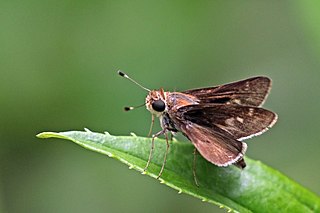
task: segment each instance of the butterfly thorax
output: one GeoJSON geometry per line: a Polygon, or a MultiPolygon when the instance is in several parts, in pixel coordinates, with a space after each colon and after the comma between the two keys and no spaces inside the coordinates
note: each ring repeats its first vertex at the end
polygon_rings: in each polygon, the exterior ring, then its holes
{"type": "Polygon", "coordinates": [[[168,109],[171,111],[175,112],[179,109],[186,106],[193,105],[198,105],[200,102],[200,100],[196,97],[192,95],[179,92],[167,92],[167,101],[168,109]]]}
{"type": "Polygon", "coordinates": [[[160,119],[161,128],[169,130],[173,132],[177,132],[180,128],[175,121],[177,118],[176,114],[180,108],[191,105],[196,105],[200,103],[199,99],[192,95],[180,93],[181,92],[165,92],[162,88],[159,90],[151,90],[146,98],[146,107],[152,114],[160,119]]]}

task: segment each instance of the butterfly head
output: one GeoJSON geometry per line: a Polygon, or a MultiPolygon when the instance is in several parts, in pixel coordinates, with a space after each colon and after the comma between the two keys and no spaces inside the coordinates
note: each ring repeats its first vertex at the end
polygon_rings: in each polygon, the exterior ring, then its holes
{"type": "Polygon", "coordinates": [[[151,90],[146,98],[146,107],[150,112],[158,117],[162,115],[167,109],[166,103],[165,94],[164,90],[162,88],[159,90],[151,90]]]}
{"type": "Polygon", "coordinates": [[[167,111],[166,98],[166,94],[162,88],[158,90],[151,90],[143,86],[131,78],[126,74],[120,70],[119,69],[118,74],[121,76],[128,79],[129,80],[140,87],[141,88],[149,92],[147,96],[144,104],[134,107],[124,107],[125,111],[129,111],[142,106],[146,105],[146,108],[154,115],[158,117],[160,117],[163,113],[167,111]]]}

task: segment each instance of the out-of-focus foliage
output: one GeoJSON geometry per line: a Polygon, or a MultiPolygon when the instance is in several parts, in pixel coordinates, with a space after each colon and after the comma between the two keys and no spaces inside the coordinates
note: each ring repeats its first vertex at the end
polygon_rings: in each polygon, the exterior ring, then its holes
{"type": "Polygon", "coordinates": [[[143,210],[156,209],[160,211],[207,212],[220,211],[216,207],[185,195],[181,195],[149,178],[142,176],[116,161],[67,143],[42,143],[34,135],[45,130],[59,131],[88,128],[98,132],[107,130],[116,135],[124,135],[134,132],[140,135],[147,135],[150,123],[150,114],[142,108],[128,113],[123,112],[122,107],[126,105],[138,105],[144,102],[145,92],[116,74],[116,70],[122,69],[145,86],[151,88],[163,87],[167,90],[179,90],[220,84],[256,75],[265,75],[273,78],[273,88],[265,106],[279,114],[279,121],[270,131],[261,136],[248,140],[248,156],[270,165],[318,194],[320,190],[319,152],[320,148],[319,132],[320,86],[319,3],[315,1],[252,1],[241,2],[219,1],[71,1],[20,1],[0,1],[0,70],[1,74],[0,97],[0,212],[106,212],[139,212],[143,210]]]}

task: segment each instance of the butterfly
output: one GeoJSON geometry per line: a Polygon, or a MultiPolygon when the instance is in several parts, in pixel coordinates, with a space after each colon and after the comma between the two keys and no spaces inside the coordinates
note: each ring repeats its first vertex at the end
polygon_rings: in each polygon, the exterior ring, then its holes
{"type": "MultiPolygon", "coordinates": [[[[245,168],[246,164],[243,158],[247,148],[247,144],[243,142],[243,140],[262,134],[275,124],[277,120],[277,114],[261,107],[265,101],[271,89],[271,79],[267,77],[261,76],[253,77],[235,82],[212,87],[187,90],[182,92],[171,92],[165,91],[161,88],[158,90],[150,90],[139,84],[121,71],[118,71],[119,75],[128,79],[148,91],[145,103],[146,108],[152,113],[152,119],[151,132],[155,117],[159,117],[162,130],[152,136],[152,144],[147,164],[145,170],[147,169],[150,163],[154,147],[154,139],[163,134],[166,136],[167,146],[163,164],[158,177],[159,178],[163,172],[169,147],[168,138],[169,131],[174,134],[180,132],[188,138],[192,143],[197,151],[208,161],[213,164],[221,167],[225,167],[233,164],[241,169],[245,168]]],[[[126,107],[125,110],[130,110],[135,107],[126,107]]]]}

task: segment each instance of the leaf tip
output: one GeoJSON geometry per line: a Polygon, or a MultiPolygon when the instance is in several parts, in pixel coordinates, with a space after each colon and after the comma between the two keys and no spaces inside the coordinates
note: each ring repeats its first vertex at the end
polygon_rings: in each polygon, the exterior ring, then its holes
{"type": "Polygon", "coordinates": [[[38,138],[49,138],[53,137],[56,133],[52,132],[42,132],[38,134],[35,136],[38,138]]]}
{"type": "Polygon", "coordinates": [[[43,137],[43,133],[39,133],[35,136],[38,138],[42,138],[43,137]]]}

